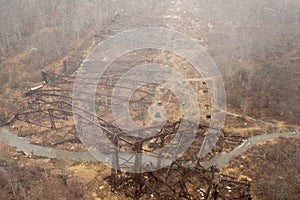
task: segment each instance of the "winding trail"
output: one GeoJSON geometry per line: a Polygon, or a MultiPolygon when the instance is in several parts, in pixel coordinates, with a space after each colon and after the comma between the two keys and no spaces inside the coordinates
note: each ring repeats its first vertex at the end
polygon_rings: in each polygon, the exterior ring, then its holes
{"type": "MultiPolygon", "coordinates": [[[[14,134],[10,133],[6,128],[0,128],[0,142],[4,142],[10,146],[15,147],[19,151],[21,151],[28,155],[33,155],[51,158],[63,159],[67,159],[77,161],[87,161],[98,162],[89,152],[73,152],[61,150],[56,149],[32,144],[23,138],[19,137],[14,134]]],[[[300,131],[293,132],[277,132],[273,133],[254,136],[244,140],[240,145],[234,148],[231,152],[227,153],[223,153],[205,162],[201,162],[201,164],[204,168],[208,168],[214,164],[219,168],[225,167],[226,164],[235,157],[240,155],[250,148],[256,145],[257,143],[266,141],[280,137],[280,136],[285,137],[300,137],[300,131]]]]}
{"type": "Polygon", "coordinates": [[[28,155],[33,155],[51,158],[66,159],[78,161],[98,161],[88,152],[73,152],[61,150],[58,150],[54,148],[45,147],[38,145],[31,144],[30,142],[21,137],[19,137],[14,134],[13,134],[8,130],[4,128],[0,128],[0,142],[3,142],[9,145],[9,146],[16,147],[17,151],[21,151],[28,155]]]}
{"type": "Polygon", "coordinates": [[[252,147],[256,145],[257,143],[266,141],[280,137],[300,137],[300,131],[296,131],[298,132],[278,132],[254,136],[244,140],[240,145],[234,148],[231,152],[225,153],[221,153],[220,155],[216,156],[210,160],[202,163],[200,164],[205,168],[207,168],[215,164],[217,168],[221,168],[225,167],[226,164],[235,157],[236,157],[242,154],[252,147]]]}

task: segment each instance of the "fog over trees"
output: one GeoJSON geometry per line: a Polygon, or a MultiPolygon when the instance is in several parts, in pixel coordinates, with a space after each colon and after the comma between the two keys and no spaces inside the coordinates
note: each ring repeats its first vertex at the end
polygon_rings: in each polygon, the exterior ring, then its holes
{"type": "Polygon", "coordinates": [[[11,1],[5,0],[1,0],[1,15],[0,22],[1,28],[0,32],[1,40],[1,58],[12,54],[30,46],[32,50],[37,50],[44,51],[40,54],[45,55],[41,64],[45,64],[51,60],[51,56],[47,57],[47,54],[53,53],[57,56],[60,56],[67,51],[70,50],[70,41],[77,40],[91,29],[91,27],[95,28],[99,31],[103,29],[103,27],[113,15],[112,5],[111,1],[100,1],[92,0],[88,1],[80,0],[68,0],[60,1],[56,0],[50,1],[24,0],[11,1]]]}
{"type": "Polygon", "coordinates": [[[154,0],[138,2],[115,0],[55,0],[49,1],[27,0],[1,0],[0,15],[0,75],[2,84],[0,90],[4,93],[7,88],[25,86],[28,81],[41,79],[31,76],[30,71],[39,70],[77,48],[77,43],[89,33],[102,36],[101,31],[107,30],[107,25],[112,24],[121,19],[126,22],[126,26],[120,24],[119,30],[112,30],[112,34],[124,30],[148,26],[157,26],[177,30],[198,40],[203,44],[218,66],[225,81],[229,104],[240,111],[259,117],[261,113],[256,109],[265,109],[268,115],[291,120],[295,123],[299,123],[299,65],[300,28],[299,23],[300,3],[296,0],[286,0],[238,1],[234,0],[198,1],[193,0],[179,1],[154,0]],[[19,65],[18,72],[10,71],[15,65],[19,65]],[[25,83],[20,84],[16,79],[19,79],[25,83]],[[22,72],[25,78],[19,78],[22,72]]]}
{"type": "MultiPolygon", "coordinates": [[[[237,199],[300,199],[300,158],[300,147],[300,0],[72,0],[0,0],[0,199],[140,199],[237,199]],[[94,70],[97,56],[93,51],[98,45],[125,31],[146,27],[155,27],[177,31],[201,45],[212,59],[209,65],[216,64],[224,83],[227,109],[213,106],[213,96],[218,90],[209,87],[219,74],[215,73],[206,79],[197,73],[195,63],[189,63],[188,57],[196,52],[187,45],[177,48],[188,53],[186,57],[161,49],[138,49],[121,55],[111,63],[99,81],[94,70]],[[160,159],[165,155],[177,160],[170,165],[160,169],[167,159],[160,159]],[[159,73],[151,68],[167,65],[173,69],[159,73]],[[225,121],[214,127],[220,113],[224,115],[225,121]],[[149,68],[138,68],[139,74],[134,74],[132,69],[143,64],[149,68]],[[177,70],[182,76],[168,77],[177,70]],[[121,171],[132,167],[136,173],[121,171]],[[99,86],[90,92],[96,80],[99,86]],[[157,77],[164,84],[153,83],[157,77]],[[189,147],[185,153],[180,151],[185,146],[189,147]],[[140,85],[144,76],[150,78],[140,85]],[[190,118],[196,118],[195,122],[189,122],[190,118]],[[191,87],[186,90],[188,81],[191,87]],[[153,163],[160,167],[156,169],[153,163]]],[[[106,46],[110,55],[125,49],[140,39],[131,38],[119,43],[112,48],[106,46]]],[[[148,34],[141,36],[148,39],[148,34]]]]}

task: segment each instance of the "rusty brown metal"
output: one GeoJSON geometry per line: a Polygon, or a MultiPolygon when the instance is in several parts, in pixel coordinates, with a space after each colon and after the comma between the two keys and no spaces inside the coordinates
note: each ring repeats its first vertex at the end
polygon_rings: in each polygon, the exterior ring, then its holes
{"type": "MultiPolygon", "coordinates": [[[[155,135],[145,139],[138,139],[128,136],[115,124],[96,115],[82,108],[75,108],[82,113],[73,112],[72,105],[71,88],[49,88],[48,85],[38,90],[27,92],[28,102],[28,109],[16,113],[13,118],[33,124],[51,129],[59,129],[60,124],[59,121],[67,120],[69,116],[75,115],[87,123],[90,123],[102,129],[114,144],[113,168],[108,179],[111,186],[111,191],[124,194],[128,197],[135,199],[153,197],[157,199],[206,199],[236,199],[250,197],[250,183],[247,181],[238,180],[234,177],[227,176],[219,173],[217,168],[213,166],[209,170],[202,168],[201,163],[202,160],[192,155],[198,153],[191,150],[174,162],[169,166],[156,171],[132,174],[121,171],[120,160],[119,149],[129,150],[135,153],[134,164],[136,171],[142,171],[142,158],[139,153],[148,152],[152,151],[145,147],[152,140],[157,141],[157,145],[152,148],[162,148],[168,144],[168,140],[176,134],[180,121],[169,122],[155,135]],[[192,167],[187,167],[186,164],[189,160],[196,164],[192,167]],[[230,186],[230,192],[226,189],[230,186]]],[[[242,139],[237,137],[230,137],[230,134],[224,133],[220,141],[220,149],[228,143],[238,143],[242,139]]],[[[52,73],[47,73],[47,78],[53,80],[61,80],[67,84],[73,83],[72,78],[60,75],[58,76],[52,73]]],[[[198,128],[198,133],[204,133],[210,126],[206,124],[200,124],[198,128]]],[[[148,129],[156,129],[160,127],[147,127],[134,131],[144,131],[148,129]]],[[[201,143],[204,137],[198,137],[196,142],[201,143]]],[[[152,95],[152,92],[141,90],[143,92],[152,95]]],[[[83,103],[87,100],[81,99],[83,103]]],[[[52,80],[50,84],[55,84],[52,80]]],[[[72,141],[72,139],[67,140],[72,141]]]]}

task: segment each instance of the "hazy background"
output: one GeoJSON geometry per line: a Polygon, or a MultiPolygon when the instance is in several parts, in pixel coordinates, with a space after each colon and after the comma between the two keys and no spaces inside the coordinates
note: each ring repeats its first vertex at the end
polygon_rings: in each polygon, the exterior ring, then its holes
{"type": "Polygon", "coordinates": [[[229,108],[241,113],[269,120],[282,120],[290,123],[299,124],[300,112],[299,100],[300,88],[299,80],[300,68],[300,28],[299,24],[300,2],[296,0],[216,0],[212,1],[206,0],[197,1],[191,0],[172,1],[154,0],[145,1],[101,0],[43,0],[0,0],[0,76],[1,108],[14,101],[12,94],[15,88],[26,89],[41,80],[39,73],[46,66],[66,56],[79,48],[79,44],[83,39],[97,37],[99,41],[103,41],[107,35],[112,35],[124,30],[148,26],[163,27],[177,30],[194,38],[205,47],[218,66],[224,78],[228,99],[229,108]]]}

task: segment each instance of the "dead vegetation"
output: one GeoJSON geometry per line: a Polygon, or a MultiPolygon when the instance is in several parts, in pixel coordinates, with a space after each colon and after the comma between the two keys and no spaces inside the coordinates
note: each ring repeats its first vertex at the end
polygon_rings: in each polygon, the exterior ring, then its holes
{"type": "MultiPolygon", "coordinates": [[[[6,19],[1,21],[1,28],[0,89],[1,93],[0,110],[0,125],[5,124],[17,135],[35,144],[71,151],[86,151],[86,147],[81,143],[74,127],[71,96],[76,71],[84,58],[98,42],[121,31],[138,27],[153,26],[175,29],[197,39],[209,53],[218,65],[224,78],[227,91],[229,112],[220,138],[212,153],[202,160],[206,161],[222,152],[229,152],[244,139],[254,135],[281,130],[297,130],[299,123],[298,85],[299,63],[297,2],[274,3],[273,1],[258,1],[254,3],[231,1],[225,5],[219,3],[190,1],[178,1],[166,2],[158,1],[144,2],[134,6],[126,1],[102,7],[109,18],[93,22],[84,20],[89,11],[85,12],[90,5],[84,5],[77,1],[71,6],[85,8],[69,13],[65,3],[54,1],[49,3],[53,13],[42,16],[43,12],[31,12],[40,19],[31,24],[32,19],[27,17],[19,21],[14,13],[11,19],[19,22],[14,29],[9,29],[6,19]],[[41,68],[45,68],[47,84],[42,83],[41,68]],[[60,22],[60,16],[73,22],[60,22]],[[21,26],[24,21],[25,29],[21,26]]],[[[122,74],[137,64],[148,63],[155,61],[165,64],[176,63],[175,68],[186,75],[196,91],[202,90],[199,107],[204,114],[201,119],[201,124],[198,128],[198,137],[186,154],[170,166],[151,173],[131,174],[109,169],[101,164],[65,161],[63,154],[58,160],[25,155],[1,143],[0,154],[0,199],[150,199],[242,199],[289,199],[299,199],[299,139],[281,139],[256,146],[234,160],[224,169],[204,169],[197,165],[197,153],[206,133],[210,113],[209,94],[200,76],[195,76],[191,66],[175,55],[167,59],[168,53],[150,49],[125,55],[115,62],[116,66],[111,66],[99,83],[97,90],[97,115],[94,119],[99,127],[109,127],[106,132],[112,142],[115,134],[123,134],[116,126],[109,108],[111,101],[110,96],[113,87],[122,74]],[[119,65],[127,65],[122,69],[115,67],[119,65]],[[186,70],[181,69],[183,65],[188,66],[186,70]]],[[[170,90],[161,91],[157,84],[137,89],[130,102],[131,116],[138,125],[147,125],[150,121],[146,108],[154,104],[164,104],[169,110],[173,107],[178,107],[178,102],[170,90]]],[[[167,126],[159,132],[157,137],[143,141],[122,137],[119,144],[124,149],[132,151],[149,152],[168,143],[180,122],[180,112],[175,109],[170,113],[167,126]]],[[[30,13],[29,7],[19,7],[15,10],[30,13]]],[[[41,2],[35,5],[40,7],[38,11],[49,7],[41,2]]],[[[2,7],[2,13],[13,11],[2,7]]],[[[78,114],[86,123],[86,119],[78,114]]]]}

